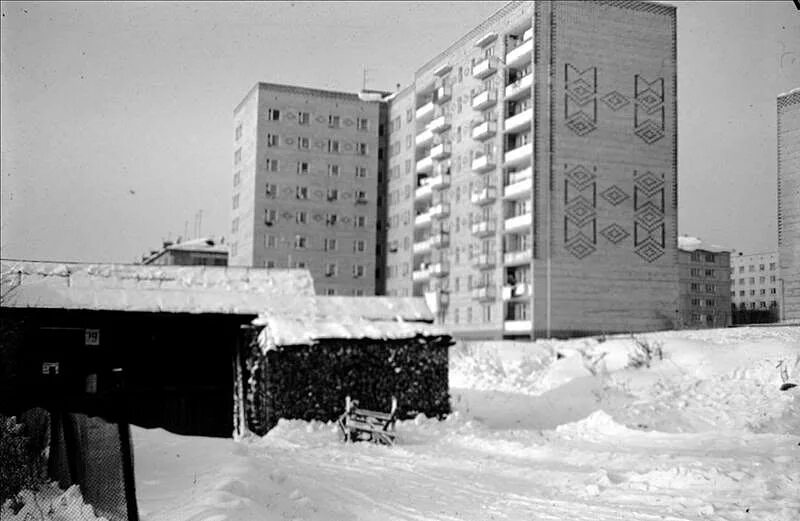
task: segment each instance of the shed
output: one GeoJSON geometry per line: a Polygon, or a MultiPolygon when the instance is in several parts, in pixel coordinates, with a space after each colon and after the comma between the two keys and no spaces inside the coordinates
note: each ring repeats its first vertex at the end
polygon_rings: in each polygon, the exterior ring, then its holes
{"type": "Polygon", "coordinates": [[[263,434],[273,427],[280,418],[329,421],[341,415],[346,395],[358,399],[363,407],[376,410],[388,410],[393,396],[397,398],[401,418],[423,413],[430,417],[441,417],[449,412],[448,347],[453,343],[449,334],[433,324],[434,318],[422,298],[358,297],[317,297],[292,298],[268,304],[254,321],[249,342],[241,344],[236,364],[236,430],[240,435],[247,431],[263,434]]]}

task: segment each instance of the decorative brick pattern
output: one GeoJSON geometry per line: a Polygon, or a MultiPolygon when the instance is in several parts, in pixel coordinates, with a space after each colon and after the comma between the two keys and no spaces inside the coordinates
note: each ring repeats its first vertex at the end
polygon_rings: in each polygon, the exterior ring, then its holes
{"type": "Polygon", "coordinates": [[[565,77],[564,89],[565,117],[566,125],[571,131],[580,136],[585,136],[597,128],[597,67],[589,67],[581,71],[571,64],[565,63],[564,69],[565,77]]]}
{"type": "Polygon", "coordinates": [[[664,254],[666,246],[665,205],[665,187],[664,174],[657,175],[649,171],[640,174],[634,170],[634,250],[636,254],[650,264],[664,254]]]}
{"type": "Polygon", "coordinates": [[[648,145],[652,144],[661,139],[665,136],[664,79],[660,78],[652,81],[647,80],[637,73],[634,77],[634,133],[648,145]]]}
{"type": "Polygon", "coordinates": [[[578,259],[582,259],[592,254],[596,249],[597,238],[596,209],[597,195],[596,180],[596,174],[583,165],[577,165],[564,173],[564,241],[566,250],[578,259]]]}

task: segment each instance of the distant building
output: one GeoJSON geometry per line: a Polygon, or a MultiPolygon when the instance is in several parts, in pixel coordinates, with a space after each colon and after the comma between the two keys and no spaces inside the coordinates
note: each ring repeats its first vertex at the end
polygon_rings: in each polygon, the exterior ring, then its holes
{"type": "Polygon", "coordinates": [[[179,265],[184,266],[195,265],[228,266],[228,250],[221,240],[218,244],[213,238],[201,238],[180,242],[165,241],[161,250],[153,251],[142,260],[142,264],[151,265],[179,265]]]}
{"type": "Polygon", "coordinates": [[[782,294],[780,319],[800,322],[800,87],[790,92],[777,97],[778,171],[778,234],[780,277],[782,284],[782,294]]]}
{"type": "Polygon", "coordinates": [[[380,163],[383,153],[381,145],[383,130],[382,119],[385,109],[381,93],[348,93],[268,83],[257,83],[234,110],[233,162],[230,264],[234,266],[307,269],[312,273],[318,293],[324,295],[374,295],[376,291],[377,248],[380,163]]]}
{"type": "Polygon", "coordinates": [[[731,307],[730,252],[720,247],[703,244],[698,238],[680,236],[678,249],[680,298],[679,310],[680,314],[680,327],[685,328],[726,327],[732,324],[731,307]]]}
{"type": "Polygon", "coordinates": [[[731,292],[732,302],[737,312],[734,317],[734,323],[773,322],[779,320],[781,298],[780,271],[777,252],[771,252],[746,255],[741,253],[731,257],[731,292]]]}

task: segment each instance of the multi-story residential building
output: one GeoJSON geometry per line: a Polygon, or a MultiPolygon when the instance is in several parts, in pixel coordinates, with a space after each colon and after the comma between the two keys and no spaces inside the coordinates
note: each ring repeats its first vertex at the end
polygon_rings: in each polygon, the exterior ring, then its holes
{"type": "Polygon", "coordinates": [[[414,82],[389,99],[388,147],[386,292],[390,295],[426,295],[447,327],[459,336],[488,338],[555,336],[672,328],[678,321],[676,54],[676,11],[669,5],[639,1],[602,1],[594,2],[511,2],[416,71],[414,82]]]}
{"type": "Polygon", "coordinates": [[[382,176],[384,93],[363,92],[354,94],[258,82],[234,110],[234,156],[230,265],[307,269],[311,271],[318,293],[332,295],[375,295],[377,279],[382,279],[376,261],[384,254],[377,250],[379,187],[378,178],[382,176]]]}
{"type": "Polygon", "coordinates": [[[183,241],[179,240],[175,242],[164,240],[162,250],[154,250],[142,259],[142,264],[163,265],[193,265],[228,266],[228,249],[223,240],[216,241],[212,238],[200,238],[183,241]]]}
{"type": "MultiPolygon", "coordinates": [[[[779,316],[781,297],[781,273],[777,252],[760,253],[745,255],[739,251],[738,255],[731,256],[731,300],[734,308],[738,311],[756,311],[764,313],[771,312],[773,316],[771,321],[778,320],[779,316]]],[[[736,322],[748,322],[748,314],[742,313],[741,319],[736,322]]]]}
{"type": "Polygon", "coordinates": [[[778,161],[778,239],[782,286],[781,320],[800,321],[800,88],[797,88],[777,98],[778,161]]]}
{"type": "Polygon", "coordinates": [[[679,327],[686,328],[726,327],[731,324],[731,275],[730,252],[718,247],[703,244],[700,240],[690,237],[679,237],[679,251],[680,321],[679,327]]]}

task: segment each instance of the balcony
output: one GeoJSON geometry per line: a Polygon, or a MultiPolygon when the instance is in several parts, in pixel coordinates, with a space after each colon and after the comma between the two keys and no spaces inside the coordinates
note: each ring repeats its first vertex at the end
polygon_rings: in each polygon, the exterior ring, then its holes
{"type": "Polygon", "coordinates": [[[532,213],[528,212],[528,213],[505,219],[504,226],[504,231],[507,232],[517,231],[526,228],[530,227],[532,224],[532,213]]]}
{"type": "Polygon", "coordinates": [[[416,117],[417,121],[429,119],[433,114],[434,110],[434,104],[431,100],[423,105],[416,109],[416,117]]]}
{"type": "Polygon", "coordinates": [[[430,239],[432,247],[438,249],[445,248],[449,246],[449,233],[445,232],[439,232],[438,234],[432,235],[430,239]]]}
{"type": "Polygon", "coordinates": [[[415,242],[412,247],[412,251],[414,255],[417,255],[429,252],[432,247],[432,242],[430,238],[424,240],[419,242],[415,242]]]}
{"type": "Polygon", "coordinates": [[[531,107],[504,120],[504,132],[517,132],[531,127],[533,112],[531,107]]]}
{"type": "Polygon", "coordinates": [[[416,188],[414,196],[416,200],[424,200],[430,198],[432,195],[432,187],[429,180],[416,188]]]}
{"type": "Polygon", "coordinates": [[[503,258],[505,266],[515,266],[529,264],[532,258],[532,250],[529,248],[513,251],[509,251],[505,252],[503,258]]]}
{"type": "Polygon", "coordinates": [[[495,292],[495,288],[491,286],[486,286],[482,287],[476,287],[472,289],[472,298],[482,302],[494,301],[496,293],[495,292]]]}
{"type": "Polygon", "coordinates": [[[490,171],[495,169],[496,165],[495,166],[494,158],[492,154],[483,154],[474,158],[471,165],[472,171],[478,173],[482,173],[490,171]]]}
{"type": "Polygon", "coordinates": [[[451,155],[451,144],[448,142],[443,142],[436,145],[431,149],[430,153],[430,157],[435,160],[439,160],[447,158],[451,155]]]}
{"type": "Polygon", "coordinates": [[[494,89],[486,89],[475,95],[472,99],[472,105],[473,109],[478,110],[482,110],[489,107],[493,105],[497,102],[497,91],[494,89]]]}
{"type": "Polygon", "coordinates": [[[416,169],[417,173],[428,173],[432,171],[433,167],[433,161],[430,156],[426,156],[419,160],[416,164],[416,169]]]}
{"type": "Polygon", "coordinates": [[[523,64],[532,62],[531,55],[533,48],[533,38],[529,37],[527,40],[523,40],[520,44],[506,54],[505,61],[506,66],[511,67],[518,67],[523,64]]]}
{"type": "Polygon", "coordinates": [[[417,135],[415,139],[415,143],[417,147],[424,146],[428,144],[433,140],[434,134],[430,129],[427,129],[417,135]]]}
{"type": "Polygon", "coordinates": [[[478,79],[483,79],[487,77],[496,72],[497,68],[497,60],[492,56],[486,58],[475,64],[472,68],[472,76],[478,79]]]}
{"type": "Polygon", "coordinates": [[[480,269],[485,269],[494,267],[495,263],[495,256],[492,254],[483,253],[476,256],[473,263],[474,266],[480,269]]]}
{"type": "Polygon", "coordinates": [[[508,166],[511,165],[530,163],[533,150],[532,143],[527,143],[510,150],[505,153],[504,158],[504,164],[508,166]]]}
{"type": "Polygon", "coordinates": [[[472,224],[471,230],[472,234],[480,238],[490,236],[496,233],[496,221],[492,219],[483,219],[485,220],[478,221],[472,224]]]}
{"type": "Polygon", "coordinates": [[[429,179],[429,185],[432,190],[441,190],[450,187],[450,174],[440,174],[429,179]]]}
{"type": "Polygon", "coordinates": [[[532,285],[528,283],[520,283],[514,285],[504,286],[502,290],[502,296],[503,300],[510,300],[515,298],[530,297],[532,294],[532,285]]]}
{"type": "Polygon", "coordinates": [[[448,86],[439,86],[435,92],[434,100],[437,104],[441,104],[446,102],[450,100],[452,96],[452,88],[448,86]]]}
{"type": "Polygon", "coordinates": [[[431,291],[424,292],[425,301],[430,311],[435,314],[444,308],[449,304],[449,292],[439,289],[434,289],[431,291]]]}
{"type": "Polygon", "coordinates": [[[532,190],[532,167],[529,167],[521,171],[510,173],[507,179],[507,183],[504,188],[504,198],[512,200],[528,197],[532,190]]]}
{"type": "Polygon", "coordinates": [[[449,217],[450,209],[449,203],[440,203],[430,208],[429,212],[432,218],[441,219],[446,218],[448,215],[449,217]]]}
{"type": "Polygon", "coordinates": [[[521,319],[519,320],[506,320],[504,323],[504,333],[531,333],[532,329],[532,321],[529,319],[521,319]]]}
{"type": "Polygon", "coordinates": [[[481,189],[475,190],[471,195],[471,202],[474,204],[481,205],[488,204],[496,200],[496,190],[494,186],[488,186],[481,189]]]}
{"type": "Polygon", "coordinates": [[[431,214],[429,208],[427,211],[419,213],[415,217],[414,223],[415,227],[420,227],[429,226],[431,223],[431,214]]]}
{"type": "Polygon", "coordinates": [[[497,123],[494,121],[485,121],[473,127],[472,132],[472,137],[473,139],[481,141],[495,135],[497,130],[497,123]]]}
{"type": "Polygon", "coordinates": [[[449,272],[449,263],[445,262],[438,262],[431,265],[429,269],[431,277],[446,277],[449,272]]]}
{"type": "Polygon", "coordinates": [[[426,127],[429,130],[434,133],[440,133],[450,128],[451,125],[448,117],[444,115],[441,115],[432,120],[426,127]]]}
{"type": "Polygon", "coordinates": [[[523,97],[527,94],[529,94],[533,81],[533,74],[529,72],[529,74],[510,84],[505,87],[505,101],[512,101],[523,97]]]}
{"type": "Polygon", "coordinates": [[[430,279],[431,273],[428,267],[422,267],[421,268],[412,272],[412,281],[415,283],[424,282],[430,279]]]}

